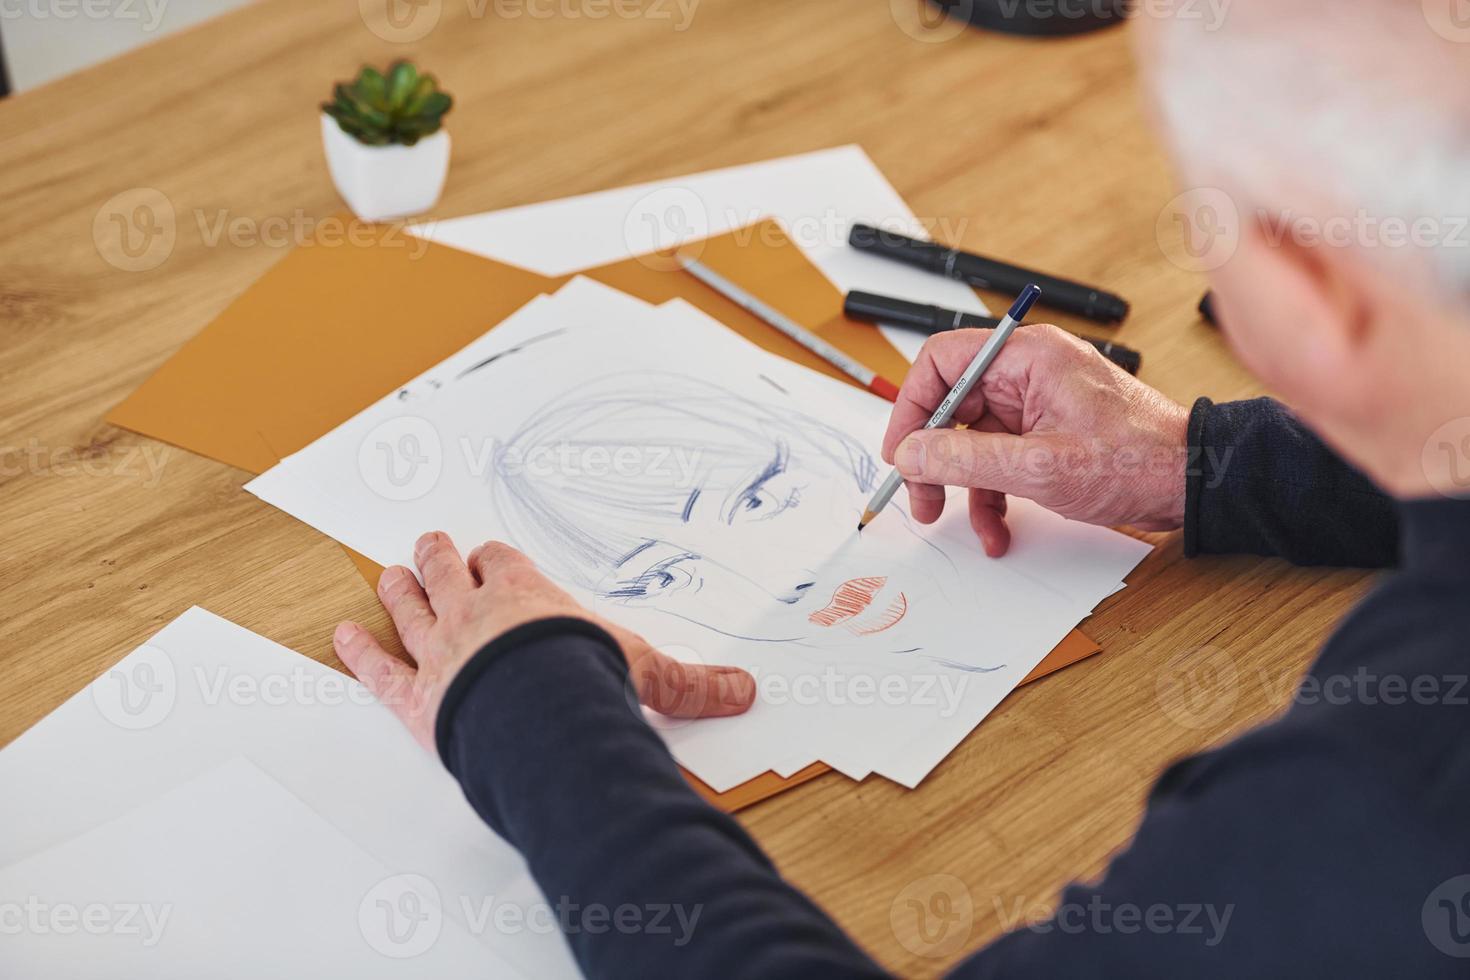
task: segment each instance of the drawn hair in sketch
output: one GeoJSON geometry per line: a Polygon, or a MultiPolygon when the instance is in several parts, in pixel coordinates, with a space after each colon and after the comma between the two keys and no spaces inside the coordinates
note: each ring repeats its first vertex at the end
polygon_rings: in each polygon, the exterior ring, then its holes
{"type": "Polygon", "coordinates": [[[641,597],[658,577],[678,574],[680,533],[697,503],[705,515],[717,503],[719,520],[759,519],[801,506],[800,489],[773,496],[764,485],[789,470],[817,470],[851,480],[855,496],[873,490],[876,462],[862,446],[840,430],[801,413],[782,410],[708,383],[665,372],[633,371],[618,374],[546,405],[509,438],[495,445],[492,494],[515,544],[534,556],[548,574],[612,599],[641,597]],[[671,558],[648,567],[632,582],[618,572],[630,559],[659,545],[671,558]]]}

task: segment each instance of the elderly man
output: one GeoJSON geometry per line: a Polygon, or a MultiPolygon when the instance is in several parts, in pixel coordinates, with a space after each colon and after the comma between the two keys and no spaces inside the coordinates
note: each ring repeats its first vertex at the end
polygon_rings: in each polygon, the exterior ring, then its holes
{"type": "MultiPolygon", "coordinates": [[[[1212,273],[1227,336],[1247,366],[1291,402],[1176,405],[1051,326],[1021,329],[959,415],[967,430],[916,431],[986,335],[972,330],[932,339],[905,384],[884,447],[910,481],[911,508],[921,521],[938,517],[946,484],[970,487],[970,520],[989,554],[1006,551],[1005,494],[1023,495],[1074,519],[1183,531],[1187,552],[1251,552],[1307,563],[1399,565],[1329,641],[1304,683],[1344,696],[1300,698],[1279,720],[1164,772],[1134,840],[1096,884],[1067,889],[1061,908],[1208,908],[1217,914],[1200,928],[1096,928],[1085,915],[1012,933],[958,966],[956,977],[1465,976],[1470,931],[1470,865],[1470,691],[1470,500],[1470,422],[1470,251],[1460,239],[1470,208],[1466,52],[1430,28],[1444,10],[1413,0],[1368,0],[1331,13],[1305,0],[1240,0],[1219,33],[1187,17],[1138,25],[1160,115],[1187,183],[1227,193],[1244,219],[1235,253],[1212,273]],[[1413,232],[1398,248],[1387,236],[1391,219],[1413,232]],[[1176,462],[1138,468],[1139,457],[1176,462]]],[[[667,905],[700,910],[692,930],[626,932],[573,921],[568,940],[589,976],[870,976],[881,972],[822,912],[784,882],[735,822],[702,804],[685,785],[656,737],[625,705],[628,668],[641,695],[665,710],[701,714],[741,711],[753,697],[749,677],[729,670],[679,674],[635,637],[609,634],[509,547],[482,545],[463,563],[443,535],[427,535],[417,552],[427,594],[404,568],[386,572],[380,591],[418,668],[390,659],[361,628],[344,623],[335,635],[339,656],[375,690],[412,689],[396,708],[422,742],[436,749],[488,823],[523,851],[544,891],[581,906],[667,905]]]]}

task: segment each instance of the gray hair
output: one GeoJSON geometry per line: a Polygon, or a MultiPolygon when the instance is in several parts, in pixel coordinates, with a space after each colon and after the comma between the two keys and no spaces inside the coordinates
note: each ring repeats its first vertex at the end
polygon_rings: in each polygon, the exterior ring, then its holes
{"type": "Polygon", "coordinates": [[[1155,99],[1180,166],[1189,181],[1217,183],[1228,193],[1244,222],[1258,216],[1288,235],[1315,228],[1318,243],[1359,247],[1364,261],[1397,277],[1409,276],[1436,288],[1457,305],[1470,299],[1470,42],[1470,30],[1456,43],[1436,24],[1430,4],[1415,0],[1360,0],[1347,4],[1325,4],[1318,0],[1238,0],[1219,32],[1197,19],[1175,17],[1157,27],[1149,50],[1155,99]]]}

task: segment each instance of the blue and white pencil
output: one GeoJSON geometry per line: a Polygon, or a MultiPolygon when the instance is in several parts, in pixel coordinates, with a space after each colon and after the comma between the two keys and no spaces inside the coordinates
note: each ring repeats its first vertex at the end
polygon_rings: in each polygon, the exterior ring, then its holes
{"type": "MultiPolygon", "coordinates": [[[[1010,309],[926,424],[925,429],[947,427],[951,422],[956,408],[973,389],[1041,293],[1040,286],[1031,283],[1023,290],[1010,309]]],[[[895,467],[870,500],[857,528],[860,532],[885,508],[904,481],[900,472],[895,467]]]]}

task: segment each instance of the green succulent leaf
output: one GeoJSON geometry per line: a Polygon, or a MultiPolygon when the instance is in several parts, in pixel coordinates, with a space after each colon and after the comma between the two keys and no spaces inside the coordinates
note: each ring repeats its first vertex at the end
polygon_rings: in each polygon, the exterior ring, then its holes
{"type": "Polygon", "coordinates": [[[364,144],[376,146],[394,144],[412,146],[420,139],[440,130],[442,118],[452,107],[452,97],[439,90],[435,76],[420,73],[410,61],[396,61],[384,73],[370,66],[363,66],[353,82],[338,83],[333,90],[333,101],[321,104],[322,111],[334,119],[342,130],[364,144]]]}
{"type": "Polygon", "coordinates": [[[404,61],[398,61],[391,67],[388,77],[388,101],[390,108],[396,111],[402,110],[407,100],[413,93],[418,81],[418,73],[411,63],[404,61]]]}
{"type": "Polygon", "coordinates": [[[367,99],[375,108],[384,109],[388,107],[387,93],[388,83],[382,73],[370,66],[364,66],[361,70],[354,87],[358,93],[367,99]]]}
{"type": "Polygon", "coordinates": [[[426,100],[436,92],[436,82],[432,75],[420,75],[413,90],[406,98],[403,105],[403,110],[406,114],[415,115],[420,113],[426,100]]]}
{"type": "Polygon", "coordinates": [[[447,113],[452,106],[452,99],[448,94],[436,91],[428,95],[418,110],[411,114],[415,116],[431,116],[437,119],[447,113]]]}
{"type": "Polygon", "coordinates": [[[344,110],[359,117],[366,123],[373,126],[387,128],[391,123],[392,117],[388,112],[374,106],[366,97],[344,85],[339,84],[335,92],[338,103],[343,106],[344,110]]]}

